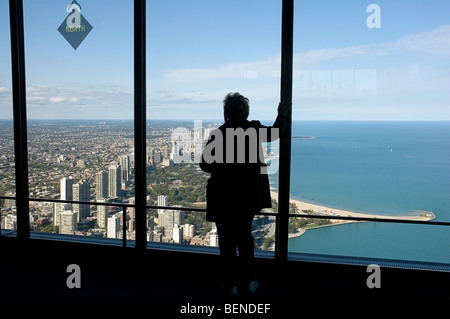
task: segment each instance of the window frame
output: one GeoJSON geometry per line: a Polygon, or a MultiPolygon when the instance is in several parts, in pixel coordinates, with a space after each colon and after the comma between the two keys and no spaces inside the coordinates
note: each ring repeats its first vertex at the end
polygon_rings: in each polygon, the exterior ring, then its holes
{"type": "MultiPolygon", "coordinates": [[[[149,249],[146,238],[146,223],[147,209],[171,208],[146,204],[146,130],[147,126],[146,97],[146,0],[134,0],[134,123],[135,145],[135,204],[130,204],[86,202],[35,198],[29,198],[28,179],[27,127],[27,120],[24,34],[23,19],[23,0],[9,0],[10,15],[13,112],[16,188],[17,223],[17,237],[23,239],[30,239],[29,205],[30,201],[76,203],[81,204],[119,206],[125,209],[130,207],[135,209],[136,223],[136,234],[135,249],[149,249]]],[[[290,191],[291,136],[292,112],[289,112],[287,133],[280,138],[279,184],[278,213],[259,212],[259,215],[276,216],[275,249],[274,258],[278,260],[289,260],[288,245],[288,235],[289,218],[299,216],[289,213],[290,191]]],[[[280,101],[292,97],[293,55],[294,0],[282,0],[281,70],[280,91],[280,101]]],[[[355,217],[303,215],[301,217],[336,219],[342,220],[388,222],[393,223],[407,223],[450,226],[450,222],[401,220],[355,217]]],[[[205,209],[196,208],[176,207],[177,210],[206,212],[205,209]]],[[[126,236],[124,226],[123,247],[127,247],[126,236]]],[[[0,199],[13,199],[1,195],[0,199]]]]}

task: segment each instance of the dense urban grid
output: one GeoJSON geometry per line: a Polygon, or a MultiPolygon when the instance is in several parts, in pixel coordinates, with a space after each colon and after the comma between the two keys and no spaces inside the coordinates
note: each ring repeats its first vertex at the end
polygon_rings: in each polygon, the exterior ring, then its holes
{"type": "MultiPolygon", "coordinates": [[[[58,199],[72,201],[105,203],[110,205],[90,205],[58,202],[30,201],[30,224],[33,231],[105,238],[122,238],[125,233],[127,240],[135,240],[135,217],[133,208],[113,204],[134,204],[134,134],[132,121],[29,121],[28,128],[29,184],[30,198],[58,199]]],[[[193,141],[204,143],[211,130],[219,125],[214,123],[201,124],[200,130],[191,122],[169,121],[152,121],[148,123],[146,156],[147,170],[147,205],[169,206],[175,209],[147,209],[147,241],[152,242],[181,243],[195,245],[218,246],[218,238],[214,223],[207,222],[203,212],[179,210],[175,207],[206,207],[206,182],[209,175],[200,170],[194,159],[202,149],[193,141]]],[[[15,186],[14,161],[14,146],[11,121],[0,121],[0,192],[2,196],[14,197],[15,186]]],[[[273,249],[274,218],[267,216],[256,216],[254,224],[255,246],[264,249],[273,249]]],[[[2,203],[2,229],[16,230],[15,200],[6,198],[2,203]]]]}

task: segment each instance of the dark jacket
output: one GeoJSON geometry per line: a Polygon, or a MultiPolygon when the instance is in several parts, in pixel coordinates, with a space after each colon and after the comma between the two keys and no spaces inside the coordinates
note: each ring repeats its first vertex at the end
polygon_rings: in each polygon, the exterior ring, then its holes
{"type": "Polygon", "coordinates": [[[271,208],[271,202],[270,189],[268,176],[264,171],[265,165],[262,154],[262,142],[269,142],[275,140],[282,134],[286,125],[284,117],[280,114],[271,127],[264,126],[258,121],[245,121],[237,122],[229,121],[225,123],[216,130],[212,132],[203,152],[200,167],[203,171],[211,173],[207,186],[206,194],[207,200],[207,220],[213,222],[222,217],[238,214],[256,214],[263,208],[271,208]],[[245,136],[245,145],[242,139],[233,138],[235,143],[227,133],[240,128],[240,132],[234,131],[236,135],[245,136]],[[272,134],[271,128],[279,128],[279,134],[272,134]],[[233,148],[234,154],[229,153],[233,148]],[[212,154],[214,161],[210,161],[212,154]],[[246,132],[248,136],[241,133],[246,132]],[[256,144],[254,138],[256,134],[256,144]]]}

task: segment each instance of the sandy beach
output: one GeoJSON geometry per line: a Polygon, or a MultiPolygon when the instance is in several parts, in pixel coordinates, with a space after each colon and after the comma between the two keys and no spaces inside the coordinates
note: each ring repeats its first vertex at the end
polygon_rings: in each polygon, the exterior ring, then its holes
{"type": "MultiPolygon", "coordinates": [[[[411,214],[400,216],[377,215],[371,214],[359,213],[343,210],[333,208],[319,205],[307,203],[297,200],[291,198],[290,202],[296,204],[300,212],[304,210],[311,210],[317,213],[322,213],[323,215],[330,214],[330,216],[359,217],[372,218],[395,219],[408,220],[412,220],[427,221],[432,220],[436,217],[432,212],[424,211],[412,211],[411,214]]],[[[271,190],[271,195],[273,199],[278,199],[278,193],[271,190]]]]}

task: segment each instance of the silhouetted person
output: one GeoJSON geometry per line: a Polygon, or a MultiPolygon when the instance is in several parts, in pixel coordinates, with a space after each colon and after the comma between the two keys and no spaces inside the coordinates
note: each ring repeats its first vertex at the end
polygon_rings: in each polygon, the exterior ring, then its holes
{"type": "Polygon", "coordinates": [[[216,223],[218,233],[224,289],[233,295],[237,295],[237,286],[241,284],[244,289],[253,292],[260,286],[255,274],[254,259],[254,239],[252,235],[252,222],[255,215],[263,208],[271,208],[271,200],[269,182],[263,155],[262,142],[267,142],[275,140],[283,133],[286,122],[285,116],[291,107],[290,99],[279,104],[277,119],[271,127],[264,126],[258,121],[248,121],[249,109],[249,100],[238,93],[229,93],[224,100],[224,117],[225,123],[212,132],[204,149],[200,166],[202,170],[211,174],[207,186],[207,220],[216,223]],[[239,259],[236,253],[236,247],[239,251],[239,259]]]}

